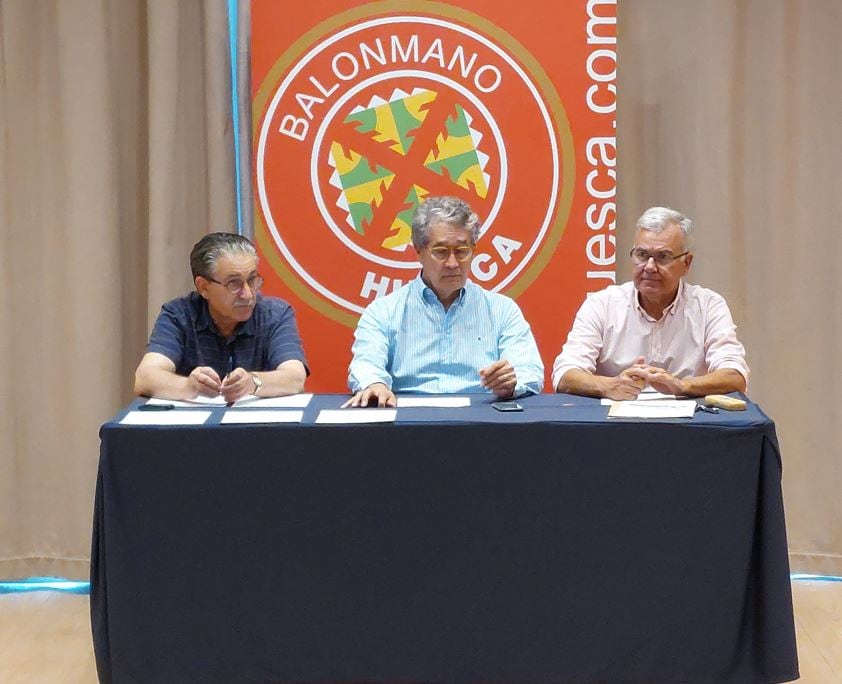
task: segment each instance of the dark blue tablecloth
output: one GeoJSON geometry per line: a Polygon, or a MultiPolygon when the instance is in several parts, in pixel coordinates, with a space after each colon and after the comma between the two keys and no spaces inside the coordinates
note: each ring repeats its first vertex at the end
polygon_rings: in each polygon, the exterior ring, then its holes
{"type": "Polygon", "coordinates": [[[523,413],[499,414],[480,396],[466,409],[399,409],[395,424],[314,426],[320,408],[338,408],[346,396],[315,396],[300,425],[218,425],[223,409],[214,409],[208,424],[196,427],[129,427],[110,422],[103,426],[93,534],[91,611],[98,670],[103,682],[474,682],[780,682],[798,677],[781,488],[781,462],[773,423],[752,403],[747,411],[657,422],[608,420],[599,401],[565,395],[542,395],[521,400],[523,413]]]}

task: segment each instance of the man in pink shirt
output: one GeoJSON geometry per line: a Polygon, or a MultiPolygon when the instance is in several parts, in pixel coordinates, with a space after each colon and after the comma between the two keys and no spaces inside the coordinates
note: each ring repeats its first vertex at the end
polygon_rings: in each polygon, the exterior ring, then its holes
{"type": "Polygon", "coordinates": [[[553,385],[556,391],[621,400],[635,398],[646,385],[666,394],[693,396],[746,390],[749,371],[745,358],[745,349],[736,336],[736,328],[725,300],[718,293],[683,281],[693,261],[691,237],[692,221],[670,208],[654,207],[645,211],[638,221],[634,247],[630,254],[634,266],[633,281],[589,295],[578,312],[567,340],[553,367],[553,385]]]}

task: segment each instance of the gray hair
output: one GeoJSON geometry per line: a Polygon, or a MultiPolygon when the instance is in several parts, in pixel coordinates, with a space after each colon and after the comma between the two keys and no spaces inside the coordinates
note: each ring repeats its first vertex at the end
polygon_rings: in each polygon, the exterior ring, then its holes
{"type": "Polygon", "coordinates": [[[659,233],[670,226],[675,225],[680,229],[683,235],[683,244],[685,250],[690,250],[692,246],[692,221],[684,215],[679,212],[668,207],[651,207],[641,215],[636,224],[636,229],[659,233]]]}
{"type": "Polygon", "coordinates": [[[412,242],[416,249],[420,249],[428,244],[430,227],[435,223],[444,222],[470,231],[472,243],[476,243],[479,236],[480,226],[480,221],[478,216],[465,201],[455,197],[443,196],[441,197],[430,197],[417,207],[413,215],[411,228],[412,242]]]}
{"type": "Polygon", "coordinates": [[[206,235],[195,244],[190,254],[190,265],[194,280],[198,275],[207,278],[211,278],[218,260],[221,256],[236,254],[245,254],[257,257],[257,253],[252,243],[246,238],[240,235],[226,232],[214,232],[206,235]]]}

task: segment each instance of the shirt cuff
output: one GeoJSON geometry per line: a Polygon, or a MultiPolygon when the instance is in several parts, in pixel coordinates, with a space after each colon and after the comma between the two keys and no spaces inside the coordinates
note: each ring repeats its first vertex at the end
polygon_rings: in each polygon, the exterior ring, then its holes
{"type": "Polygon", "coordinates": [[[180,362],[181,356],[178,351],[172,349],[158,343],[149,343],[146,349],[146,353],[157,353],[163,355],[171,361],[177,366],[180,362]]]}
{"type": "Polygon", "coordinates": [[[530,384],[521,383],[517,383],[512,394],[512,398],[519,398],[536,394],[540,393],[535,387],[530,384]]]}
{"type": "Polygon", "coordinates": [[[352,375],[349,379],[349,387],[352,392],[357,392],[365,389],[371,385],[377,383],[385,384],[391,391],[391,377],[387,375],[384,377],[374,374],[365,374],[367,375],[356,376],[352,375]]]}
{"type": "Polygon", "coordinates": [[[728,369],[736,370],[738,372],[742,375],[747,383],[749,379],[749,370],[746,365],[742,364],[738,361],[732,361],[726,360],[719,364],[709,372],[713,372],[717,370],[728,369]]]}
{"type": "Polygon", "coordinates": [[[569,364],[561,366],[553,371],[552,378],[552,382],[553,392],[555,391],[559,383],[566,373],[570,370],[576,369],[579,370],[584,370],[579,366],[569,364]]]}

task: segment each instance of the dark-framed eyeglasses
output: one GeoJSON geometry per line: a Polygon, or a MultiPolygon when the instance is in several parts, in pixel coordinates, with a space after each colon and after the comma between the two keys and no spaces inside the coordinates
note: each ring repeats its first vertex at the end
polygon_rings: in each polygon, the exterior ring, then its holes
{"type": "Polygon", "coordinates": [[[444,262],[448,260],[452,253],[457,261],[461,263],[469,260],[473,253],[473,246],[460,246],[451,248],[443,246],[428,248],[430,255],[437,261],[444,262]]]}
{"type": "Polygon", "coordinates": [[[657,266],[666,266],[685,255],[689,254],[689,250],[677,255],[673,255],[670,251],[666,250],[655,252],[650,252],[642,248],[637,247],[630,250],[630,256],[634,264],[639,265],[644,265],[652,258],[657,266]]]}
{"type": "Polygon", "coordinates": [[[206,277],[207,280],[221,285],[227,289],[232,294],[236,295],[240,294],[247,284],[251,291],[256,291],[260,289],[264,282],[264,278],[257,273],[244,280],[241,278],[233,278],[227,281],[223,282],[210,277],[206,277]]]}

